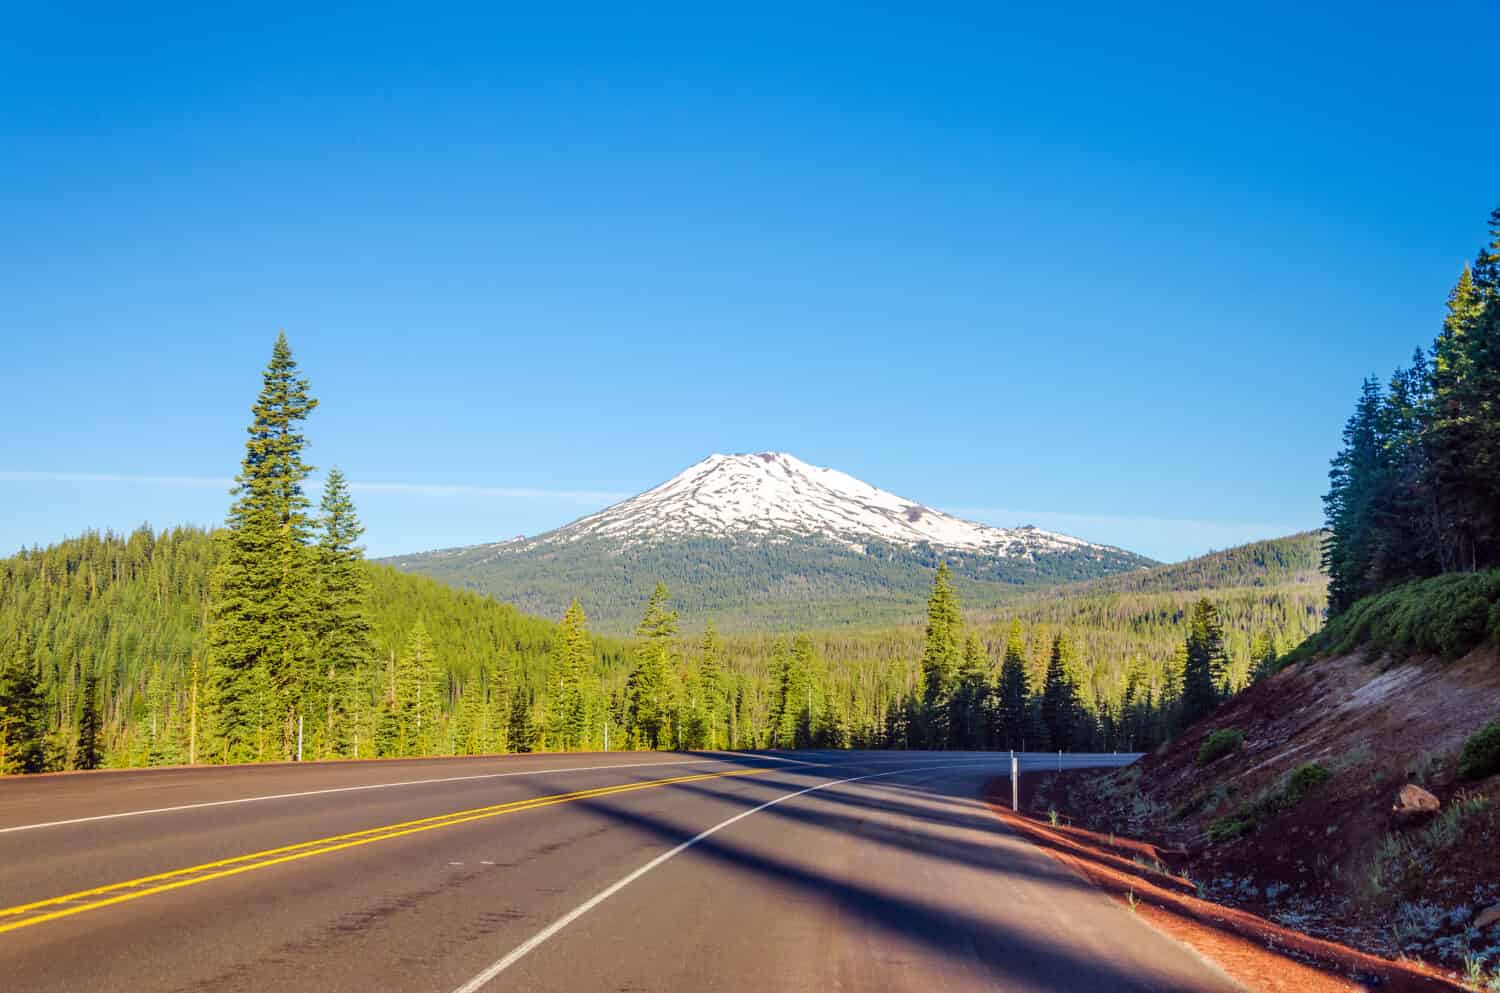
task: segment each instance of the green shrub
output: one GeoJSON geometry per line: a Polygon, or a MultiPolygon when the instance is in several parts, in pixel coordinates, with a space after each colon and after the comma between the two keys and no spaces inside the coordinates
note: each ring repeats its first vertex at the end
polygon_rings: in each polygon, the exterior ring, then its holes
{"type": "Polygon", "coordinates": [[[1235,816],[1226,816],[1217,819],[1208,825],[1208,837],[1215,843],[1221,843],[1235,839],[1249,832],[1253,826],[1253,822],[1247,819],[1235,816]]]}
{"type": "Polygon", "coordinates": [[[1310,794],[1332,778],[1333,773],[1326,766],[1314,762],[1304,764],[1293,770],[1281,784],[1268,787],[1238,806],[1233,814],[1218,818],[1207,826],[1210,840],[1217,842],[1232,840],[1252,830],[1263,820],[1292,809],[1310,794]]]}
{"type": "Polygon", "coordinates": [[[1489,723],[1467,739],[1461,753],[1458,770],[1461,777],[1467,779],[1479,779],[1500,772],[1500,718],[1489,723]]]}
{"type": "Polygon", "coordinates": [[[1324,766],[1315,762],[1301,765],[1292,772],[1281,795],[1281,805],[1283,809],[1288,809],[1297,805],[1310,793],[1325,783],[1332,777],[1332,773],[1324,766]]]}
{"type": "Polygon", "coordinates": [[[1482,572],[1449,574],[1411,582],[1360,600],[1327,623],[1324,627],[1283,658],[1283,664],[1318,656],[1344,654],[1365,645],[1388,650],[1435,653],[1449,659],[1461,657],[1488,638],[1500,640],[1500,568],[1482,572]]]}
{"type": "Polygon", "coordinates": [[[1204,766],[1240,748],[1244,739],[1243,732],[1230,727],[1213,731],[1202,744],[1197,755],[1197,765],[1204,766]]]}

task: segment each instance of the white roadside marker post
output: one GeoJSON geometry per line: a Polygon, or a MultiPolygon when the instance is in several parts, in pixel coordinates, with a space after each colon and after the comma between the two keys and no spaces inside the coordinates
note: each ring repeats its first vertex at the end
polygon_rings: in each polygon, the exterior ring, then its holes
{"type": "Polygon", "coordinates": [[[1011,755],[1012,806],[1014,812],[1019,812],[1019,761],[1013,749],[1011,755]]]}
{"type": "Polygon", "coordinates": [[[297,762],[303,761],[303,715],[299,713],[298,718],[297,762]]]}

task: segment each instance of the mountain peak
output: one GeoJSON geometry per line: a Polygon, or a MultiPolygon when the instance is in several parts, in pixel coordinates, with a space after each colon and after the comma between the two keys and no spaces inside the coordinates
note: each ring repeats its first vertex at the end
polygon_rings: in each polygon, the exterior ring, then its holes
{"type": "Polygon", "coordinates": [[[601,536],[626,545],[691,537],[740,538],[776,541],[802,537],[822,537],[860,551],[872,541],[910,547],[925,543],[937,548],[1024,558],[1055,552],[1105,550],[1103,546],[1032,527],[1000,528],[967,521],[875,487],[843,472],[807,463],[787,452],[764,451],[755,453],[711,454],[660,485],[536,540],[539,544],[601,536]]]}

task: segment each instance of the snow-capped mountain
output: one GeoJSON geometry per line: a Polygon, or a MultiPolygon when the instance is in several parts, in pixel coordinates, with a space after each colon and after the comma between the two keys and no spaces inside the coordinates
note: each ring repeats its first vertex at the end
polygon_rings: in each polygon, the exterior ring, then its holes
{"type": "Polygon", "coordinates": [[[606,537],[625,544],[695,536],[764,538],[779,541],[801,536],[827,538],[859,550],[872,540],[910,547],[924,542],[936,548],[1027,558],[1040,554],[1091,549],[1106,551],[1105,547],[1033,527],[999,528],[964,520],[885,491],[837,470],[811,465],[783,452],[729,455],[714,454],[654,488],[535,540],[533,544],[606,537]]]}
{"type": "Polygon", "coordinates": [[[555,618],[576,595],[600,630],[628,633],[655,583],[664,581],[685,618],[751,627],[909,620],[919,614],[938,562],[946,561],[955,572],[966,604],[995,603],[1018,588],[1096,578],[1154,564],[1132,553],[1031,527],[999,528],[964,520],[877,488],[836,470],[813,466],[784,453],[713,455],[648,491],[543,535],[386,559],[394,567],[423,573],[555,618]]]}

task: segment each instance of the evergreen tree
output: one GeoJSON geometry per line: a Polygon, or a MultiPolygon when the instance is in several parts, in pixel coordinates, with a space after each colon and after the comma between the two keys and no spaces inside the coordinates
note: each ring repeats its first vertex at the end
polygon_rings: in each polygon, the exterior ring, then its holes
{"type": "Polygon", "coordinates": [[[1030,717],[1029,699],[1031,694],[1025,656],[1025,645],[1019,620],[1013,620],[1008,633],[997,689],[999,700],[997,710],[999,729],[994,739],[997,747],[1018,750],[1026,750],[1030,717]]]}
{"type": "Polygon", "coordinates": [[[713,624],[709,621],[700,644],[698,669],[702,698],[702,736],[705,748],[716,749],[734,747],[728,739],[726,717],[730,707],[724,670],[720,660],[721,645],[713,624]]]}
{"type": "Polygon", "coordinates": [[[47,771],[53,766],[53,750],[48,739],[47,701],[42,688],[30,638],[22,630],[12,658],[0,670],[0,773],[31,773],[47,771]]]}
{"type": "Polygon", "coordinates": [[[771,647],[769,665],[769,681],[772,699],[768,716],[769,736],[769,746],[773,748],[793,748],[795,723],[795,704],[788,706],[790,696],[792,692],[789,654],[784,639],[778,637],[771,647]]]}
{"type": "Polygon", "coordinates": [[[209,632],[223,756],[231,761],[263,757],[268,744],[283,759],[293,753],[295,716],[306,705],[305,684],[311,652],[314,587],[307,542],[310,524],[303,482],[312,469],[302,459],[305,440],[298,427],[316,406],[283,334],[276,341],[253,416],[214,579],[212,624],[209,632]]]}
{"type": "Polygon", "coordinates": [[[455,722],[454,735],[454,755],[479,755],[488,752],[486,729],[487,706],[485,688],[481,679],[473,678],[463,685],[460,692],[458,713],[455,722]]]}
{"type": "Polygon", "coordinates": [[[1437,550],[1441,540],[1437,494],[1432,485],[1431,450],[1428,440],[1432,432],[1432,366],[1425,352],[1419,348],[1412,353],[1412,367],[1395,372],[1386,399],[1382,432],[1385,436],[1391,496],[1387,505],[1382,507],[1380,525],[1388,537],[1381,543],[1377,565],[1382,574],[1396,580],[1436,574],[1442,567],[1437,550]]]}
{"type": "Polygon", "coordinates": [[[1179,727],[1186,727],[1213,710],[1220,700],[1220,688],[1227,664],[1223,646],[1223,630],[1217,609],[1208,599],[1202,598],[1195,604],[1185,645],[1182,699],[1179,727]]]}
{"type": "Polygon", "coordinates": [[[817,723],[813,735],[814,747],[830,749],[846,749],[851,747],[854,737],[854,731],[850,720],[848,702],[837,694],[832,686],[825,683],[818,712],[817,723]]]}
{"type": "Polygon", "coordinates": [[[99,703],[99,676],[91,671],[84,682],[74,758],[74,769],[89,770],[98,768],[103,763],[103,731],[99,703]]]}
{"type": "Polygon", "coordinates": [[[979,750],[987,747],[991,704],[988,654],[978,634],[970,633],[964,644],[962,665],[954,698],[952,726],[955,747],[971,750],[979,750]]]}
{"type": "Polygon", "coordinates": [[[1046,733],[1048,750],[1068,751],[1075,748],[1075,729],[1079,712],[1077,689],[1069,672],[1069,646],[1062,635],[1056,635],[1053,640],[1049,662],[1046,670],[1040,704],[1042,723],[1046,733]]]}
{"type": "Polygon", "coordinates": [[[948,565],[943,561],[937,569],[928,603],[928,617],[921,665],[923,702],[928,747],[938,749],[952,747],[952,699],[956,689],[957,677],[961,662],[961,622],[959,600],[953,588],[948,565]]]}
{"type": "Polygon", "coordinates": [[[1469,381],[1464,391],[1467,408],[1472,410],[1475,424],[1471,454],[1470,486],[1477,496],[1473,526],[1473,549],[1467,568],[1472,571],[1500,563],[1500,208],[1490,215],[1490,242],[1480,254],[1478,286],[1482,293],[1483,309],[1475,323],[1469,349],[1471,366],[1469,381]]]}
{"type": "Polygon", "coordinates": [[[553,722],[553,748],[562,751],[581,749],[588,744],[588,702],[587,689],[590,683],[593,654],[586,625],[586,615],[576,596],[565,613],[561,624],[559,645],[554,667],[555,675],[551,688],[555,694],[551,714],[553,722]]]}
{"type": "Polygon", "coordinates": [[[1324,499],[1328,529],[1324,554],[1324,568],[1329,576],[1329,612],[1334,615],[1374,590],[1376,513],[1387,471],[1380,429],[1382,398],[1378,383],[1372,378],[1365,380],[1357,407],[1343,431],[1344,447],[1331,463],[1329,492],[1324,499]]]}
{"type": "Polygon", "coordinates": [[[512,699],[502,667],[491,661],[486,663],[484,670],[484,688],[486,699],[482,740],[484,753],[501,754],[510,750],[511,709],[512,699]]]}
{"type": "Polygon", "coordinates": [[[1274,673],[1278,663],[1278,655],[1274,638],[1267,632],[1263,631],[1257,634],[1252,644],[1250,655],[1251,673],[1251,681],[1258,681],[1274,673]]]}
{"type": "Polygon", "coordinates": [[[419,619],[412,629],[404,652],[397,666],[397,711],[400,722],[400,739],[403,755],[420,755],[435,754],[440,728],[441,686],[445,676],[433,652],[431,639],[423,622],[419,619]]]}
{"type": "Polygon", "coordinates": [[[508,733],[509,746],[512,751],[519,753],[528,753],[534,750],[536,739],[536,724],[532,718],[532,701],[524,686],[518,684],[513,690],[509,710],[510,723],[508,733]]]}
{"type": "Polygon", "coordinates": [[[1143,749],[1149,737],[1153,697],[1143,661],[1138,657],[1133,659],[1127,671],[1125,688],[1120,710],[1119,747],[1125,751],[1134,751],[1143,749]]]}
{"type": "Polygon", "coordinates": [[[664,584],[658,583],[649,600],[644,616],[637,630],[636,666],[628,681],[628,700],[631,740],[648,749],[671,747],[670,722],[673,701],[670,683],[671,643],[677,632],[677,613],[670,608],[670,599],[664,584]]]}
{"type": "Polygon", "coordinates": [[[315,665],[313,681],[323,701],[323,728],[318,737],[317,754],[345,754],[351,743],[344,704],[347,699],[346,687],[363,661],[371,655],[369,605],[370,593],[368,575],[358,541],[364,530],[360,525],[344,474],[336,468],[330,470],[323,490],[316,557],[315,665]]]}
{"type": "Polygon", "coordinates": [[[779,740],[788,743],[781,747],[804,748],[813,747],[818,716],[814,703],[817,690],[817,678],[820,660],[811,639],[805,635],[798,635],[792,643],[782,684],[781,726],[778,733],[779,740]]]}

